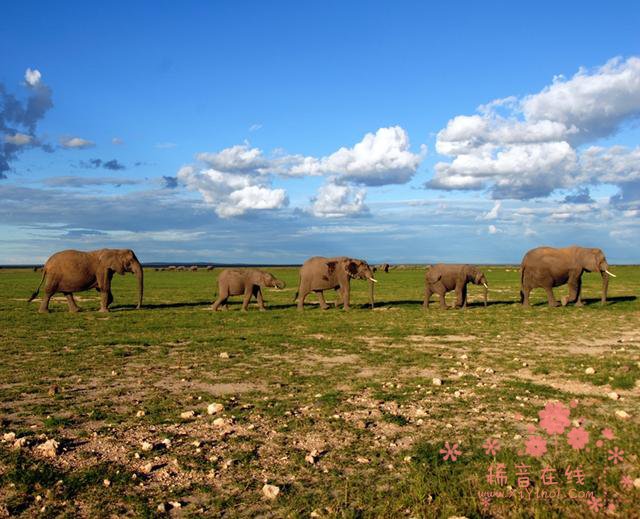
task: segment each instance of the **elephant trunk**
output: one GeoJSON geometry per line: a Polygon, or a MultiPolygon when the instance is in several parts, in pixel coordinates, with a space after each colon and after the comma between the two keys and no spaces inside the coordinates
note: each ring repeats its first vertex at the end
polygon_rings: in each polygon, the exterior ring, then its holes
{"type": "Polygon", "coordinates": [[[373,310],[374,306],[374,283],[375,282],[370,279],[369,280],[369,298],[370,306],[373,310]]]}
{"type": "Polygon", "coordinates": [[[609,280],[609,274],[606,270],[601,273],[602,277],[602,293],[601,302],[602,304],[606,303],[607,297],[608,288],[609,280]]]}
{"type": "Polygon", "coordinates": [[[132,267],[131,272],[136,276],[138,283],[138,300],[137,309],[140,309],[142,304],[143,298],[143,277],[144,279],[143,269],[139,262],[136,262],[132,267]]]}

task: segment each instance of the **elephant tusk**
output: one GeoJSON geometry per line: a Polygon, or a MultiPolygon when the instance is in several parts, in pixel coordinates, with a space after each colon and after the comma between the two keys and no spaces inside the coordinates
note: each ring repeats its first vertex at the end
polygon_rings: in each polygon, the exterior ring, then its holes
{"type": "Polygon", "coordinates": [[[605,269],[605,272],[609,275],[615,278],[617,277],[617,276],[605,269]]]}
{"type": "Polygon", "coordinates": [[[368,277],[367,279],[375,283],[379,282],[375,279],[371,277],[368,277]]]}
{"type": "Polygon", "coordinates": [[[483,283],[483,286],[487,289],[488,289],[488,285],[485,283],[483,283]]]}

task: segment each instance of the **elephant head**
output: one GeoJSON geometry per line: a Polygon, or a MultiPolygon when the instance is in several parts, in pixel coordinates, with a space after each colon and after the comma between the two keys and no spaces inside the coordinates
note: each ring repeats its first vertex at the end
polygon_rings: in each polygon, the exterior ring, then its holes
{"type": "Polygon", "coordinates": [[[488,286],[486,277],[484,273],[475,266],[465,266],[465,273],[468,281],[476,285],[482,285],[484,288],[484,306],[487,306],[488,292],[488,286]]]}
{"type": "Polygon", "coordinates": [[[258,284],[265,287],[269,287],[273,288],[282,289],[286,286],[284,281],[278,279],[270,273],[260,271],[261,277],[258,284]]]}
{"type": "Polygon", "coordinates": [[[137,309],[141,308],[143,297],[143,269],[134,252],[130,249],[106,249],[100,252],[99,259],[100,266],[122,275],[126,273],[133,273],[136,277],[138,281],[138,300],[137,309]]]}
{"type": "Polygon", "coordinates": [[[602,303],[606,303],[608,288],[609,276],[617,277],[608,270],[608,263],[602,250],[598,248],[586,248],[584,249],[578,249],[577,259],[579,266],[581,266],[584,271],[591,272],[596,272],[600,273],[603,281],[602,286],[602,295],[601,299],[602,303]]]}
{"type": "Polygon", "coordinates": [[[343,267],[350,278],[368,280],[369,282],[369,299],[371,308],[374,308],[374,283],[378,283],[374,276],[373,269],[369,266],[367,262],[363,260],[350,258],[344,258],[343,267]]]}

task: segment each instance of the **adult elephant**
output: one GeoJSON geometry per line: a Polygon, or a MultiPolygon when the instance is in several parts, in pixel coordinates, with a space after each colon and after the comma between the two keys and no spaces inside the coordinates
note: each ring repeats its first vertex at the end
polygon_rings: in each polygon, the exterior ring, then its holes
{"type": "Polygon", "coordinates": [[[132,273],[138,278],[138,300],[137,309],[141,308],[143,297],[143,269],[134,252],[129,249],[101,249],[87,252],[72,250],[57,252],[48,259],[43,268],[43,274],[40,284],[29,300],[36,298],[46,278],[44,294],[39,310],[40,313],[47,313],[50,299],[56,292],[61,292],[66,296],[70,312],[77,312],[79,309],[73,297],[73,293],[96,288],[101,294],[100,312],[108,312],[113,299],[111,291],[111,282],[114,272],[123,275],[127,272],[132,273]]]}
{"type": "Polygon", "coordinates": [[[450,291],[455,290],[456,296],[456,301],[455,306],[465,308],[467,304],[467,284],[471,283],[484,286],[484,305],[487,306],[487,299],[488,287],[486,278],[484,273],[476,267],[471,265],[445,264],[437,264],[428,269],[425,274],[425,292],[423,305],[425,309],[429,307],[431,295],[435,293],[439,296],[441,308],[446,309],[445,294],[450,291]]]}
{"type": "Polygon", "coordinates": [[[285,283],[269,273],[262,270],[254,269],[225,269],[220,274],[218,278],[218,294],[217,298],[212,305],[212,310],[216,311],[220,305],[227,306],[227,300],[229,296],[239,295],[243,295],[242,311],[247,311],[248,305],[252,296],[255,296],[260,310],[264,312],[265,308],[261,287],[271,287],[281,289],[285,288],[285,283]]]}
{"type": "MultiPolygon", "coordinates": [[[[322,309],[327,309],[328,306],[324,298],[323,291],[333,289],[339,292],[339,298],[342,302],[344,310],[349,310],[350,292],[350,282],[352,278],[357,279],[368,280],[370,284],[369,295],[371,309],[374,305],[374,291],[373,284],[377,282],[371,268],[365,260],[343,257],[329,258],[321,257],[313,257],[304,262],[300,270],[299,286],[295,296],[298,300],[297,309],[303,310],[305,298],[311,292],[316,292],[322,309]]],[[[336,302],[336,307],[340,303],[336,302]]]]}
{"type": "Polygon", "coordinates": [[[524,256],[521,266],[521,278],[520,301],[525,306],[529,306],[529,296],[532,289],[540,287],[546,290],[549,306],[554,307],[559,305],[554,296],[553,287],[569,284],[569,295],[562,298],[563,307],[570,302],[582,307],[581,294],[581,280],[583,272],[599,272],[602,277],[602,303],[606,303],[609,276],[617,277],[608,270],[608,263],[602,250],[598,248],[587,248],[575,246],[563,248],[541,247],[530,250],[524,256]]]}

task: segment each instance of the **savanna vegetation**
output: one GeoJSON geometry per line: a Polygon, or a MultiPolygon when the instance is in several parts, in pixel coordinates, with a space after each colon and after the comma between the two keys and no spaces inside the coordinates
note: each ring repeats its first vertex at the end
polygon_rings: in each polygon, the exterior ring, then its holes
{"type": "Polygon", "coordinates": [[[300,314],[292,301],[296,289],[297,268],[269,268],[288,285],[283,291],[264,290],[268,311],[239,312],[241,298],[235,298],[226,312],[210,312],[218,271],[176,272],[146,271],[144,309],[136,311],[136,283],[132,276],[114,278],[112,312],[100,314],[97,292],[79,293],[80,313],[70,314],[61,293],[52,301],[50,314],[37,314],[38,301],[26,303],[42,274],[26,270],[0,269],[0,515],[56,517],[250,516],[277,517],[577,517],[590,516],[637,517],[640,509],[640,427],[640,267],[615,267],[607,305],[599,304],[600,276],[584,275],[585,307],[548,308],[543,290],[532,292],[533,309],[518,306],[519,271],[515,267],[484,267],[490,288],[488,308],[481,306],[482,287],[469,286],[470,306],[465,310],[422,309],[424,269],[410,268],[377,273],[376,309],[367,309],[367,283],[352,282],[351,312],[333,308],[323,312],[312,303],[300,314]]]}

